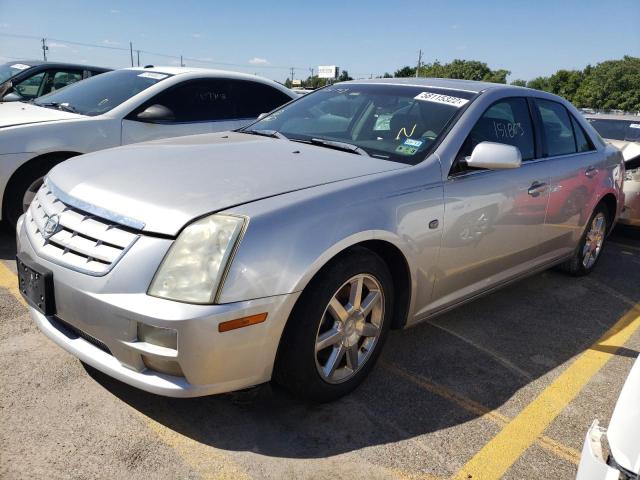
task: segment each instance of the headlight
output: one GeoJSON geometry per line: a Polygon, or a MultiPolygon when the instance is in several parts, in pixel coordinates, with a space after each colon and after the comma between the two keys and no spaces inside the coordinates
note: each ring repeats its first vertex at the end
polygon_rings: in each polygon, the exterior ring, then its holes
{"type": "Polygon", "coordinates": [[[193,223],[185,228],[171,247],[155,275],[148,292],[152,296],[192,303],[209,304],[214,302],[217,290],[228,261],[244,225],[245,220],[240,217],[214,214],[193,223]]]}

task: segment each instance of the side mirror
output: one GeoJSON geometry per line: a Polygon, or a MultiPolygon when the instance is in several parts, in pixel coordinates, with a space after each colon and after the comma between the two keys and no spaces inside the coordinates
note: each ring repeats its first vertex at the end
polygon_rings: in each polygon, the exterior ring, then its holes
{"type": "Polygon", "coordinates": [[[18,94],[19,93],[11,92],[1,98],[3,102],[14,102],[23,100],[23,97],[18,94]]]}
{"type": "Polygon", "coordinates": [[[148,107],[143,111],[137,114],[136,118],[140,120],[149,122],[160,121],[171,121],[175,120],[175,116],[173,112],[168,108],[159,104],[155,104],[148,107]]]}
{"type": "Polygon", "coordinates": [[[480,142],[474,149],[470,157],[466,157],[465,161],[467,166],[475,168],[494,169],[505,169],[520,168],[522,161],[520,150],[514,146],[500,143],[490,142],[480,142]]]}
{"type": "Polygon", "coordinates": [[[267,113],[261,113],[257,118],[257,120],[260,120],[264,118],[269,114],[267,113]]]}

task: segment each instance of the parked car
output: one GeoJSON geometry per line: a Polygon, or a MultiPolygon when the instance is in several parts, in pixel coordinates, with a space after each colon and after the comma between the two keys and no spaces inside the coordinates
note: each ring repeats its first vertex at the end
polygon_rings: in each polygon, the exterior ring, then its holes
{"type": "Polygon", "coordinates": [[[18,102],[0,104],[0,180],[1,218],[13,225],[31,202],[45,175],[53,166],[76,155],[121,145],[162,138],[235,129],[246,125],[257,118],[260,113],[268,112],[298,96],[275,82],[251,75],[223,71],[191,68],[155,67],[117,70],[94,77],[64,89],[39,98],[30,103],[18,102]]]}
{"type": "Polygon", "coordinates": [[[577,480],[634,480],[640,477],[640,359],[637,359],[624,385],[612,415],[608,430],[601,427],[596,419],[587,433],[577,474],[577,480]],[[605,456],[605,447],[608,443],[608,454],[605,456]]]}
{"type": "Polygon", "coordinates": [[[0,65],[0,101],[11,101],[30,100],[42,96],[89,77],[110,71],[111,69],[86,65],[65,63],[36,61],[25,61],[21,60],[0,65]]]}
{"type": "Polygon", "coordinates": [[[586,115],[587,119],[603,138],[621,150],[625,161],[626,170],[624,187],[625,199],[625,208],[619,219],[620,223],[640,228],[640,116],[626,115],[586,115]]]}
{"type": "Polygon", "coordinates": [[[548,93],[511,86],[455,80],[413,78],[343,82],[306,95],[239,131],[178,138],[122,147],[74,158],[54,168],[17,226],[20,286],[37,325],[51,340],[92,366],[131,385],[158,394],[180,397],[205,395],[245,388],[273,379],[296,394],[318,401],[332,400],[351,391],[367,376],[379,355],[389,329],[408,327],[523,277],[558,264],[574,275],[590,274],[599,260],[606,237],[622,210],[622,154],[604,142],[569,102],[548,93]],[[573,189],[578,182],[590,187],[578,214],[553,224],[538,216],[523,221],[513,210],[526,207],[521,191],[536,205],[542,197],[549,204],[568,185],[573,189]],[[592,188],[594,169],[606,177],[592,188]]]}

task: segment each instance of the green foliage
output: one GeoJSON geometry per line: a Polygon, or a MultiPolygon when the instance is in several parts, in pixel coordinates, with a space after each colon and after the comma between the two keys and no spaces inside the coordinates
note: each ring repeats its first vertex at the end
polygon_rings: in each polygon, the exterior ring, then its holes
{"type": "Polygon", "coordinates": [[[408,66],[406,66],[394,72],[394,77],[398,78],[407,77],[415,77],[415,75],[416,69],[408,66]]]}
{"type": "Polygon", "coordinates": [[[338,81],[346,81],[353,80],[353,78],[349,76],[348,71],[346,70],[342,70],[338,78],[338,81]]]}
{"type": "Polygon", "coordinates": [[[516,79],[511,82],[511,85],[516,86],[525,87],[527,86],[527,82],[524,80],[520,79],[516,79]]]}
{"type": "MultiPolygon", "coordinates": [[[[506,83],[506,77],[511,73],[506,70],[493,70],[488,67],[486,63],[473,60],[463,60],[457,59],[449,63],[443,64],[436,60],[435,62],[421,66],[417,76],[425,77],[462,79],[493,82],[498,83],[506,83]]],[[[408,66],[406,66],[395,72],[395,77],[413,77],[416,73],[416,69],[408,66]]]]}

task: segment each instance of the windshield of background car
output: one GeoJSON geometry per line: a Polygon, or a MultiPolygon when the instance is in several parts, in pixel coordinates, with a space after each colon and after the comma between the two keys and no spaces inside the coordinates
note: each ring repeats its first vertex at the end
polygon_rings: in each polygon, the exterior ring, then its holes
{"type": "Polygon", "coordinates": [[[88,79],[75,83],[55,92],[38,98],[34,103],[45,106],[52,103],[65,105],[75,112],[83,115],[94,116],[103,114],[111,110],[130,98],[172,75],[150,71],[130,70],[118,70],[94,76],[88,79]]]}
{"type": "Polygon", "coordinates": [[[6,81],[21,72],[32,67],[29,65],[23,64],[12,62],[14,63],[8,63],[0,65],[0,85],[6,81]]]}
{"type": "Polygon", "coordinates": [[[597,119],[589,118],[588,120],[602,138],[613,140],[631,141],[640,142],[640,116],[637,121],[608,119],[597,119]]]}
{"type": "Polygon", "coordinates": [[[429,87],[404,86],[384,84],[338,84],[307,95],[251,125],[247,130],[271,130],[279,132],[291,140],[306,141],[317,139],[348,143],[364,149],[371,157],[411,164],[416,164],[422,161],[430,147],[436,143],[450,121],[474,96],[473,92],[459,91],[429,87]]]}

